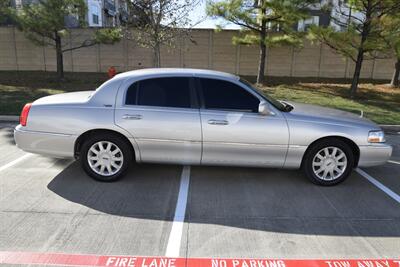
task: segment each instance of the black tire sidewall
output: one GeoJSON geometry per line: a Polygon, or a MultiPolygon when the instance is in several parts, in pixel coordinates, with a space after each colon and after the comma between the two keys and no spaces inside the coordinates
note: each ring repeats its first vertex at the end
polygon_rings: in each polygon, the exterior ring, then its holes
{"type": "Polygon", "coordinates": [[[80,152],[80,161],[83,168],[87,174],[96,180],[103,182],[112,182],[117,180],[121,178],[126,172],[129,167],[131,162],[133,158],[132,154],[132,150],[129,144],[124,140],[117,136],[110,134],[97,134],[99,135],[90,136],[82,145],[80,152]],[[114,143],[121,151],[123,155],[123,163],[122,167],[118,172],[111,176],[103,176],[93,171],[89,165],[87,158],[88,151],[92,145],[100,141],[108,141],[114,143]]]}
{"type": "Polygon", "coordinates": [[[322,185],[326,186],[335,185],[340,183],[347,179],[353,169],[354,165],[354,155],[352,150],[349,145],[341,140],[337,139],[326,139],[328,140],[323,140],[313,145],[307,152],[304,159],[303,165],[303,169],[308,179],[312,182],[318,185],[322,185]],[[342,150],[345,154],[347,158],[347,164],[345,172],[338,178],[334,180],[330,181],[326,181],[319,178],[315,175],[312,167],[312,163],[315,156],[319,151],[326,147],[336,147],[342,150]]]}

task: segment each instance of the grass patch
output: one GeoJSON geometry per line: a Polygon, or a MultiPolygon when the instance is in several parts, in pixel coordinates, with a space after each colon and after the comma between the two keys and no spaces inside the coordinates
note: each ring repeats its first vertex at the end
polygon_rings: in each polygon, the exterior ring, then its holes
{"type": "MultiPolygon", "coordinates": [[[[311,82],[305,79],[289,80],[282,79],[277,82],[261,87],[264,92],[273,97],[279,99],[319,105],[344,110],[358,112],[362,109],[364,116],[380,124],[400,124],[400,88],[391,88],[383,84],[364,83],[360,84],[358,95],[356,99],[352,100],[349,97],[349,84],[343,81],[334,84],[333,79],[323,82],[311,82]]],[[[76,91],[93,90],[103,83],[107,78],[106,74],[102,73],[66,73],[64,82],[58,82],[54,73],[46,72],[30,72],[0,71],[0,115],[19,115],[24,104],[44,96],[53,94],[76,91]]]]}
{"type": "Polygon", "coordinates": [[[392,88],[386,85],[381,84],[377,85],[371,84],[360,84],[359,91],[356,99],[352,100],[349,96],[349,84],[304,83],[298,83],[290,85],[266,86],[259,88],[265,93],[277,99],[292,101],[303,103],[312,104],[344,110],[360,114],[361,109],[364,112],[364,116],[380,124],[400,124],[400,88],[392,88]]]}

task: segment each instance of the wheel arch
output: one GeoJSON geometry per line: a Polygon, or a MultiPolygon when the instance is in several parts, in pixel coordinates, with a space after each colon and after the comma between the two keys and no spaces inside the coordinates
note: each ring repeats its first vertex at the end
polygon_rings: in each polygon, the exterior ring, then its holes
{"type": "Polygon", "coordinates": [[[306,156],[309,150],[316,144],[322,141],[329,140],[340,140],[346,143],[351,149],[353,153],[354,157],[354,167],[357,167],[358,165],[359,160],[360,156],[360,150],[356,143],[352,140],[346,137],[333,135],[331,136],[326,136],[315,140],[310,144],[308,146],[302,157],[301,166],[302,168],[306,156]]]}
{"type": "Polygon", "coordinates": [[[104,134],[111,134],[119,137],[126,141],[130,146],[132,150],[134,156],[134,160],[137,160],[139,155],[138,154],[138,149],[136,149],[128,137],[127,137],[123,134],[122,133],[115,130],[105,129],[100,128],[98,129],[92,129],[85,132],[80,135],[79,136],[76,140],[74,146],[74,155],[75,159],[79,158],[80,149],[85,140],[92,135],[101,133],[104,134]]]}

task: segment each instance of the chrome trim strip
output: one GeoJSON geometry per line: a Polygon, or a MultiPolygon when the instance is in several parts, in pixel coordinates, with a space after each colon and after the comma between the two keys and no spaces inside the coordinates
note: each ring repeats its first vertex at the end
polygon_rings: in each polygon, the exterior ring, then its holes
{"type": "Polygon", "coordinates": [[[375,143],[377,144],[365,145],[358,145],[358,146],[360,149],[363,148],[371,149],[369,148],[376,149],[389,149],[389,147],[393,148],[390,144],[384,143],[375,143]]]}
{"type": "Polygon", "coordinates": [[[168,142],[183,143],[187,142],[196,143],[200,143],[203,141],[186,140],[168,139],[146,138],[137,138],[136,136],[135,140],[138,141],[156,142],[168,142]]]}
{"type": "Polygon", "coordinates": [[[213,145],[218,144],[226,145],[245,146],[251,146],[270,147],[278,147],[285,148],[285,149],[289,146],[285,144],[280,145],[270,144],[264,144],[246,143],[242,143],[226,142],[222,142],[216,141],[206,142],[190,140],[186,140],[166,139],[158,139],[140,138],[134,138],[138,141],[157,142],[168,142],[183,143],[187,142],[196,143],[200,143],[213,145]]]}
{"type": "Polygon", "coordinates": [[[289,146],[286,144],[266,144],[248,143],[242,143],[230,142],[226,142],[212,141],[210,142],[203,142],[203,144],[220,144],[227,145],[244,146],[252,146],[269,147],[277,147],[286,148],[289,146]]]}
{"type": "Polygon", "coordinates": [[[37,131],[23,130],[14,128],[14,132],[15,131],[23,133],[33,134],[50,135],[64,137],[70,137],[75,135],[69,134],[56,133],[46,132],[37,131]]]}
{"type": "Polygon", "coordinates": [[[120,107],[116,107],[115,110],[124,111],[129,110],[133,110],[138,112],[142,111],[153,112],[167,112],[182,113],[197,114],[199,113],[199,109],[195,108],[185,108],[165,107],[152,106],[132,105],[123,105],[120,107]]]}

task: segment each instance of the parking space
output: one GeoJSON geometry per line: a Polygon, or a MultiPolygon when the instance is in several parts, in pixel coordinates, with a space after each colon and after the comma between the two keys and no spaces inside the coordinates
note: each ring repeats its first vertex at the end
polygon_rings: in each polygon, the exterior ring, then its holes
{"type": "MultiPolygon", "coordinates": [[[[35,155],[2,171],[0,175],[0,220],[1,224],[0,235],[0,251],[47,251],[71,253],[86,253],[97,254],[101,253],[147,255],[164,255],[171,223],[173,217],[179,183],[181,167],[164,165],[160,166],[139,165],[127,175],[127,178],[117,183],[98,183],[87,177],[82,171],[78,162],[51,159],[35,155]]],[[[12,148],[12,143],[1,146],[1,153],[12,148]]]]}
{"type": "MultiPolygon", "coordinates": [[[[320,187],[309,183],[300,171],[252,168],[212,167],[191,166],[187,176],[189,183],[187,195],[182,194],[182,167],[174,165],[135,165],[124,179],[115,183],[101,183],[93,181],[81,169],[79,163],[70,160],[52,159],[33,155],[0,171],[0,251],[22,251],[112,255],[165,256],[169,247],[174,245],[179,257],[276,258],[298,259],[307,258],[393,258],[399,257],[400,245],[400,204],[355,171],[344,184],[332,187],[320,187]],[[183,205],[184,223],[175,225],[177,217],[177,205],[183,205]]],[[[380,167],[362,169],[396,193],[400,195],[400,164],[389,163],[380,167]]],[[[0,129],[0,151],[1,157],[0,168],[26,154],[14,147],[12,136],[12,125],[3,125],[0,129]]],[[[400,136],[389,136],[387,140],[396,146],[392,161],[400,162],[400,136]]]]}
{"type": "Polygon", "coordinates": [[[393,154],[390,161],[386,165],[369,168],[363,169],[369,174],[380,181],[387,186],[396,193],[400,196],[400,135],[395,136],[395,135],[387,136],[388,141],[394,146],[393,154]]]}
{"type": "Polygon", "coordinates": [[[0,158],[0,166],[4,166],[5,164],[14,160],[20,157],[25,154],[24,152],[20,150],[16,147],[14,142],[13,133],[10,127],[12,127],[12,124],[0,124],[0,144],[1,152],[3,153],[1,157],[0,158]]]}
{"type": "Polygon", "coordinates": [[[188,215],[189,226],[188,239],[188,257],[265,257],[292,258],[317,257],[332,258],[349,257],[353,258],[378,257],[396,257],[400,248],[400,205],[388,197],[360,176],[355,173],[343,185],[332,187],[321,187],[313,186],[297,171],[233,168],[203,168],[193,169],[188,215]]]}

